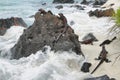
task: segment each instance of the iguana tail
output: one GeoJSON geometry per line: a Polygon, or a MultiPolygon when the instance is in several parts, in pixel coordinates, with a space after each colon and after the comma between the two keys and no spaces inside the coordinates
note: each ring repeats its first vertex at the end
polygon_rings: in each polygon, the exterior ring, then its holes
{"type": "Polygon", "coordinates": [[[104,61],[105,60],[101,60],[94,70],[90,73],[93,74],[96,70],[104,61]]]}

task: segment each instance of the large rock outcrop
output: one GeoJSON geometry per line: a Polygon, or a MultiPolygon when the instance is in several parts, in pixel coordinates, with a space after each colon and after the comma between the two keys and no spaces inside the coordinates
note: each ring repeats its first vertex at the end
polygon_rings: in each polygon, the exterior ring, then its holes
{"type": "Polygon", "coordinates": [[[103,10],[99,10],[97,9],[93,11],[89,11],[89,16],[104,17],[109,17],[113,16],[114,12],[115,13],[113,9],[114,8],[110,8],[110,9],[103,10]]]}
{"type": "Polygon", "coordinates": [[[0,35],[4,35],[6,31],[6,30],[12,26],[21,26],[26,27],[27,26],[25,22],[24,22],[22,18],[15,17],[11,17],[11,18],[4,19],[0,19],[0,35]]]}
{"type": "Polygon", "coordinates": [[[50,46],[52,50],[57,51],[67,51],[72,50],[78,54],[81,54],[82,53],[81,50],[78,39],[78,36],[75,34],[74,33],[73,29],[70,27],[68,27],[67,31],[63,34],[61,36],[57,42],[54,42],[58,37],[64,30],[65,28],[64,23],[60,18],[60,17],[54,15],[49,12],[45,12],[41,10],[43,12],[41,13],[42,12],[37,12],[35,16],[35,20],[32,26],[29,27],[29,28],[25,30],[23,34],[20,38],[18,42],[11,50],[13,54],[13,58],[16,59],[18,59],[22,57],[26,57],[33,53],[35,53],[39,50],[43,50],[44,52],[44,46],[50,46]]]}
{"type": "Polygon", "coordinates": [[[74,3],[74,0],[54,0],[53,3],[74,3]]]}

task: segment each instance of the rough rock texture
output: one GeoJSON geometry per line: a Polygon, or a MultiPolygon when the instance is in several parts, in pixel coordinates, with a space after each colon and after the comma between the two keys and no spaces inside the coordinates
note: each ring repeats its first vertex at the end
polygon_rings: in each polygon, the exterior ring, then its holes
{"type": "Polygon", "coordinates": [[[54,0],[53,3],[74,3],[74,0],[54,0]]]}
{"type": "Polygon", "coordinates": [[[11,50],[13,54],[13,58],[16,59],[18,59],[22,57],[26,57],[33,53],[35,53],[39,50],[45,49],[44,48],[45,45],[50,46],[52,50],[57,51],[69,51],[70,49],[77,53],[77,54],[81,54],[82,53],[81,50],[78,39],[78,36],[74,34],[74,32],[72,28],[70,27],[68,27],[67,31],[61,36],[59,40],[55,43],[54,42],[59,35],[64,31],[65,27],[63,25],[63,21],[57,16],[53,15],[48,12],[41,14],[40,12],[37,12],[35,16],[35,20],[32,26],[31,26],[27,29],[25,30],[23,34],[20,38],[18,42],[11,50]]]}
{"type": "Polygon", "coordinates": [[[101,10],[96,9],[95,11],[91,11],[89,12],[89,16],[104,17],[109,17],[113,16],[114,12],[115,13],[113,9],[114,8],[109,8],[111,9],[101,10]]]}
{"type": "Polygon", "coordinates": [[[107,75],[103,75],[103,76],[91,78],[85,79],[83,80],[116,80],[113,78],[110,79],[107,75]]]}
{"type": "Polygon", "coordinates": [[[11,18],[4,19],[0,19],[0,35],[4,35],[6,31],[6,30],[12,26],[21,26],[26,27],[27,26],[25,22],[24,22],[22,18],[15,17],[11,17],[11,18]]]}

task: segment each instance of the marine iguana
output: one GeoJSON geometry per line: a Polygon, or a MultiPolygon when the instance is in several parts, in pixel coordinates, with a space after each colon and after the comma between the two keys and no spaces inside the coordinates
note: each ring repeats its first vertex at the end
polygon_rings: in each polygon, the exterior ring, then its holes
{"type": "Polygon", "coordinates": [[[67,23],[67,20],[65,16],[61,13],[59,13],[59,17],[60,15],[59,20],[60,18],[63,22],[64,29],[62,33],[59,34],[57,38],[52,42],[55,43],[60,39],[60,38],[67,30],[69,26],[67,23]]]}
{"type": "Polygon", "coordinates": [[[37,10],[41,12],[39,13],[42,14],[42,15],[47,13],[44,9],[40,8],[42,9],[37,10]]]}
{"type": "Polygon", "coordinates": [[[103,41],[99,46],[107,45],[111,43],[111,41],[112,43],[114,39],[115,41],[116,37],[115,36],[112,40],[106,39],[108,40],[103,41]]]}
{"type": "MultiPolygon", "coordinates": [[[[62,20],[64,29],[57,37],[53,42],[53,47],[55,44],[56,43],[57,43],[60,38],[61,38],[64,33],[66,33],[66,32],[70,26],[67,24],[67,20],[65,16],[61,13],[57,14],[59,15],[59,19],[61,19],[62,20]]],[[[81,51],[82,56],[85,58],[85,56],[81,51]]],[[[77,52],[77,47],[76,50],[77,52]]]]}
{"type": "Polygon", "coordinates": [[[102,51],[100,53],[99,57],[94,60],[101,60],[99,63],[91,73],[92,74],[96,71],[99,66],[105,61],[106,62],[112,62],[108,60],[107,57],[108,52],[106,50],[104,44],[102,47],[102,51]]]}
{"type": "Polygon", "coordinates": [[[89,44],[93,45],[93,39],[87,39],[89,40],[80,41],[81,44],[89,44]]]}

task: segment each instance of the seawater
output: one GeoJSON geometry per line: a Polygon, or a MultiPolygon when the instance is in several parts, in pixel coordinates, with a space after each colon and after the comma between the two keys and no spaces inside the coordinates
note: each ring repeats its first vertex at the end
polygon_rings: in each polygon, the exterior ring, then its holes
{"type": "MultiPolygon", "coordinates": [[[[92,77],[93,76],[88,73],[84,73],[80,71],[80,69],[84,61],[85,63],[86,59],[84,60],[82,56],[79,56],[72,52],[73,51],[66,52],[62,52],[60,51],[55,53],[54,51],[51,51],[49,46],[45,46],[48,48],[45,55],[42,51],[39,51],[35,54],[31,54],[30,56],[21,58],[18,60],[10,60],[11,54],[10,50],[17,42],[20,36],[25,28],[18,26],[12,26],[11,28],[7,30],[6,34],[4,36],[0,36],[0,80],[84,80],[84,78],[92,77]]],[[[101,33],[106,33],[107,29],[112,25],[114,24],[113,22],[109,21],[109,18],[104,17],[99,19],[95,17],[90,18],[87,13],[90,10],[95,9],[87,6],[86,6],[85,10],[79,10],[75,8],[71,8],[69,7],[73,4],[61,4],[65,7],[63,9],[59,10],[54,7],[58,4],[52,4],[52,1],[50,0],[0,0],[0,18],[8,18],[13,16],[18,17],[22,17],[28,25],[31,25],[33,23],[34,19],[35,18],[29,18],[29,16],[34,15],[40,7],[46,10],[50,10],[56,15],[61,12],[66,16],[69,25],[72,20],[75,23],[72,25],[71,26],[79,37],[79,40],[85,34],[89,32],[98,33],[103,35],[105,35],[101,33]],[[47,3],[46,5],[42,5],[42,3],[47,3]]],[[[74,3],[77,4],[79,3],[74,3]]]]}

